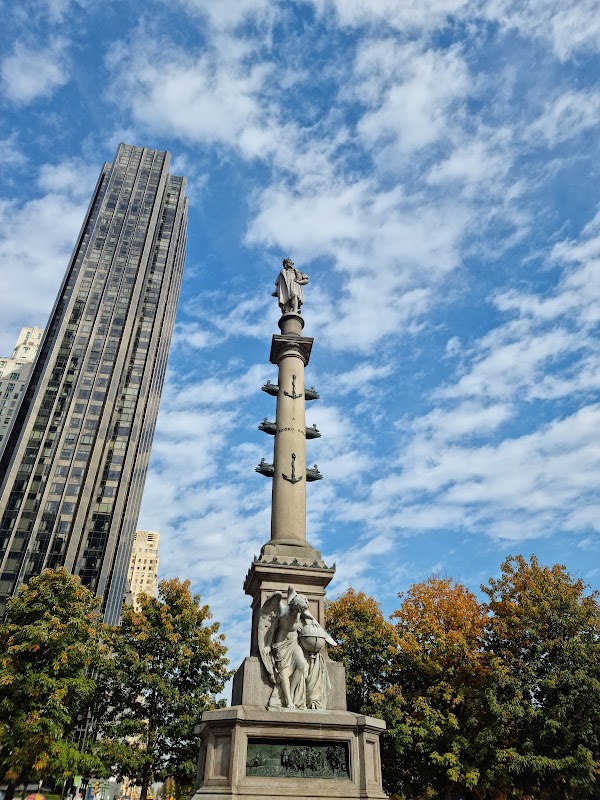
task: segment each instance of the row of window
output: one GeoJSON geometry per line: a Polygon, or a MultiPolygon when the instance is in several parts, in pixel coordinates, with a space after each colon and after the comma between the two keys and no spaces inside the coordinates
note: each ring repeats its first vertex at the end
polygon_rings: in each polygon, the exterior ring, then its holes
{"type": "MultiPolygon", "coordinates": [[[[133,410],[135,406],[135,397],[139,390],[139,383],[145,358],[146,343],[139,341],[149,339],[152,321],[143,324],[148,329],[138,337],[139,352],[135,353],[132,360],[133,370],[140,373],[129,375],[128,385],[124,388],[122,400],[119,406],[120,415],[119,422],[124,424],[117,426],[117,435],[113,445],[111,461],[107,461],[102,480],[117,483],[122,466],[114,462],[119,459],[123,460],[129,429],[127,424],[133,421],[133,410]]],[[[65,482],[56,481],[50,486],[52,493],[63,493],[75,497],[80,483],[76,480],[79,472],[83,472],[84,467],[77,464],[89,456],[90,448],[86,446],[85,438],[88,434],[82,433],[76,445],[74,436],[72,441],[67,440],[59,455],[61,463],[57,464],[56,471],[62,471],[57,477],[65,477],[65,482]]],[[[99,275],[92,270],[88,270],[83,279],[91,279],[89,287],[84,281],[80,299],[82,305],[87,305],[84,324],[80,329],[80,337],[76,342],[83,347],[87,344],[88,337],[81,334],[90,334],[92,330],[91,324],[95,319],[99,305],[100,291],[105,287],[98,285],[99,275]],[[93,292],[97,287],[98,293],[93,292]]],[[[87,415],[99,417],[102,409],[101,403],[104,399],[104,392],[90,385],[90,389],[81,389],[79,393],[88,392],[87,396],[80,396],[78,402],[73,405],[73,412],[79,416],[75,417],[74,427],[81,427],[81,422],[87,422],[87,415]],[[86,410],[86,400],[92,400],[92,405],[86,410]],[[93,406],[94,400],[101,405],[93,406]]],[[[121,313],[122,323],[128,311],[127,302],[128,294],[112,291],[110,298],[104,297],[106,311],[110,315],[99,327],[108,325],[111,313],[121,313]],[[112,301],[109,309],[107,300],[112,301]]],[[[106,485],[103,500],[96,503],[94,513],[97,520],[104,516],[109,521],[112,510],[110,496],[115,490],[115,486],[106,485]]],[[[47,521],[51,525],[59,512],[64,515],[74,512],[75,504],[66,502],[61,505],[59,500],[49,501],[45,513],[50,516],[47,521]]],[[[119,271],[129,273],[123,276],[122,286],[129,286],[134,282],[135,266],[126,267],[127,262],[123,258],[119,271]]],[[[80,381],[97,379],[96,387],[101,382],[108,384],[109,378],[101,377],[95,374],[82,374],[80,381]]],[[[96,573],[89,560],[81,572],[82,577],[91,580],[96,573]]],[[[110,375],[110,358],[103,358],[101,375],[110,375]]],[[[72,383],[64,387],[61,396],[68,398],[72,390],[72,386],[75,381],[75,370],[72,374],[72,383]]],[[[90,359],[86,364],[87,369],[95,368],[101,357],[101,352],[97,352],[94,359],[90,359]]],[[[68,364],[69,352],[73,343],[69,341],[64,354],[64,369],[68,364]]],[[[153,200],[148,198],[142,204],[140,196],[140,204],[149,210],[153,204],[153,200]]],[[[56,391],[60,386],[62,375],[58,373],[56,387],[49,387],[54,389],[54,397],[56,397],[56,391]]],[[[107,344],[103,339],[94,343],[99,351],[107,344]]],[[[46,415],[43,421],[43,431],[49,427],[50,416],[46,415]]],[[[65,412],[60,408],[60,414],[55,414],[53,418],[55,425],[65,412]]],[[[62,529],[68,529],[69,522],[65,519],[58,522],[62,529]]],[[[137,234],[137,238],[140,252],[145,238],[137,234]]],[[[152,185],[153,174],[147,169],[146,176],[152,185]]],[[[39,448],[42,430],[39,430],[40,437],[36,437],[37,442],[32,445],[39,448]]],[[[76,280],[71,280],[68,290],[73,290],[76,280]]],[[[152,294],[147,300],[157,300],[157,294],[152,294]]],[[[119,336],[120,330],[111,330],[111,334],[119,336]]],[[[106,336],[106,329],[96,333],[102,336],[106,336]]],[[[117,274],[114,281],[115,289],[118,284],[117,274]]],[[[90,434],[88,444],[92,444],[93,438],[90,434]]],[[[73,364],[74,368],[80,368],[84,365],[73,364]]],[[[83,308],[79,311],[78,316],[83,316],[83,308]]],[[[78,326],[73,325],[73,334],[78,326]]],[[[80,358],[82,354],[81,350],[76,358],[80,358]]],[[[93,213],[98,214],[96,202],[96,208],[93,213]]],[[[48,436],[49,441],[55,437],[48,436]]],[[[154,169],[153,173],[159,174],[154,169]]]]}

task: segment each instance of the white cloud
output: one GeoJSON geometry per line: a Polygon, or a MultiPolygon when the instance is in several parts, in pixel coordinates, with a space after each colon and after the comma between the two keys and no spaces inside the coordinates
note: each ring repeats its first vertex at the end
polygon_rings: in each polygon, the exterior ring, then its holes
{"type": "MultiPolygon", "coordinates": [[[[383,23],[403,31],[411,31],[421,29],[430,30],[445,24],[449,17],[459,14],[469,5],[469,0],[407,0],[401,3],[394,0],[331,0],[341,26],[358,26],[383,23]]],[[[313,0],[315,7],[321,12],[329,5],[325,0],[313,0]]]]}
{"type": "Polygon", "coordinates": [[[78,232],[81,226],[87,205],[58,194],[48,194],[20,206],[15,203],[0,200],[0,261],[3,265],[2,290],[0,301],[0,339],[3,343],[2,351],[12,350],[18,332],[24,324],[44,326],[64,273],[78,232]],[[35,291],[30,291],[27,287],[35,286],[35,291]]]}
{"type": "Polygon", "coordinates": [[[488,435],[493,432],[511,417],[514,412],[510,405],[498,403],[486,405],[471,401],[464,401],[454,408],[450,409],[443,409],[437,408],[425,415],[415,420],[413,427],[414,431],[440,443],[450,442],[466,437],[488,435]]]}
{"type": "Polygon", "coordinates": [[[208,19],[213,26],[220,29],[232,28],[250,20],[258,22],[263,26],[274,17],[277,4],[269,0],[220,0],[216,2],[212,0],[179,0],[182,7],[187,11],[193,14],[199,14],[208,19]]]}
{"type": "Polygon", "coordinates": [[[437,394],[441,398],[481,397],[486,398],[511,399],[521,392],[535,392],[535,385],[556,360],[585,348],[589,343],[579,335],[560,328],[534,334],[526,326],[507,323],[489,334],[478,345],[478,354],[469,370],[456,383],[440,389],[437,394]]]}
{"type": "Polygon", "coordinates": [[[14,4],[13,13],[20,21],[30,29],[33,21],[47,25],[61,24],[74,15],[89,7],[93,0],[22,0],[18,4],[14,4]]]}
{"type": "MultiPolygon", "coordinates": [[[[600,406],[594,405],[585,407],[564,419],[558,419],[534,432],[517,438],[507,438],[498,443],[474,447],[464,443],[441,447],[438,440],[418,431],[399,459],[400,472],[375,483],[372,488],[371,518],[375,529],[430,529],[451,527],[481,533],[502,539],[522,540],[546,535],[558,526],[569,527],[569,508],[584,508],[595,496],[594,476],[600,465],[600,440],[596,433],[600,419],[600,406]]],[[[348,508],[345,514],[351,517],[354,509],[348,508]]]]}
{"type": "Polygon", "coordinates": [[[17,133],[14,133],[9,136],[0,140],[0,164],[6,169],[17,169],[27,163],[27,158],[19,146],[17,133]]]}
{"type": "Polygon", "coordinates": [[[202,328],[196,323],[177,323],[175,327],[172,344],[173,347],[179,347],[196,349],[201,350],[206,349],[210,349],[216,345],[218,341],[212,333],[202,328]]]}
{"type": "Polygon", "coordinates": [[[369,522],[371,531],[392,534],[433,530],[463,530],[500,540],[517,542],[548,535],[558,530],[600,529],[597,517],[597,491],[594,478],[600,466],[600,406],[595,402],[600,384],[600,360],[595,335],[599,286],[600,212],[585,226],[579,238],[554,244],[549,257],[564,270],[552,290],[546,286],[543,298],[534,292],[502,292],[493,299],[500,312],[517,318],[503,320],[468,347],[453,336],[451,352],[460,359],[456,377],[432,392],[433,409],[420,416],[402,418],[397,426],[401,437],[397,465],[353,499],[339,504],[342,518],[352,522],[369,522]],[[526,404],[541,403],[540,416],[529,413],[526,404]],[[551,401],[567,398],[570,405],[554,406],[551,401]]]}
{"type": "Polygon", "coordinates": [[[448,157],[441,159],[432,166],[427,176],[427,181],[433,186],[443,187],[447,185],[457,184],[462,185],[464,195],[473,200],[487,195],[506,194],[507,190],[506,181],[514,159],[514,152],[511,148],[512,142],[512,133],[508,128],[487,131],[483,128],[470,138],[462,132],[457,136],[458,142],[448,157]]]}
{"type": "Polygon", "coordinates": [[[12,54],[5,57],[0,64],[0,75],[3,91],[7,98],[18,103],[27,104],[40,97],[49,97],[69,80],[69,69],[65,53],[66,43],[63,39],[55,39],[48,47],[29,46],[19,40],[15,43],[12,54]]]}
{"type": "Polygon", "coordinates": [[[39,187],[43,192],[69,195],[75,198],[89,198],[99,172],[99,165],[87,162],[80,158],[70,158],[55,164],[42,164],[39,170],[38,181],[39,187]]]}
{"type": "Polygon", "coordinates": [[[140,29],[134,35],[131,42],[122,42],[112,48],[106,61],[113,75],[109,91],[111,98],[130,113],[137,124],[163,135],[176,136],[189,143],[213,143],[239,147],[250,156],[259,156],[262,148],[272,149],[276,138],[264,116],[261,94],[265,89],[271,69],[267,63],[252,64],[249,51],[240,40],[224,37],[214,42],[211,50],[192,57],[172,47],[170,42],[140,29]]]}
{"type": "Polygon", "coordinates": [[[276,305],[266,292],[248,298],[240,299],[238,295],[239,289],[239,276],[236,275],[229,286],[224,286],[223,291],[216,295],[198,296],[186,305],[186,312],[202,321],[207,327],[216,329],[211,333],[212,340],[224,341],[231,337],[241,336],[262,338],[266,329],[276,329],[276,305]]]}
{"type": "Polygon", "coordinates": [[[547,104],[543,112],[530,128],[532,134],[541,134],[551,146],[568,140],[587,130],[596,127],[600,121],[600,92],[591,90],[569,91],[563,93],[547,104]]]}
{"type": "Polygon", "coordinates": [[[559,59],[566,60],[583,51],[600,51],[600,17],[596,0],[526,0],[480,0],[480,9],[483,16],[497,22],[507,31],[516,30],[524,37],[543,40],[550,43],[559,59]]]}
{"type": "Polygon", "coordinates": [[[422,49],[416,44],[401,45],[392,40],[368,42],[358,51],[356,66],[356,77],[359,82],[358,94],[374,95],[374,83],[379,85],[380,100],[367,111],[358,123],[357,130],[366,145],[384,147],[379,157],[389,167],[390,160],[403,159],[447,136],[452,125],[452,111],[469,93],[471,82],[466,64],[457,47],[446,50],[422,49]],[[365,90],[359,87],[364,80],[365,90]]]}
{"type": "Polygon", "coordinates": [[[392,363],[378,365],[370,362],[359,362],[350,370],[342,373],[324,376],[328,387],[338,395],[353,393],[365,395],[381,395],[384,388],[388,383],[388,379],[392,374],[394,367],[392,363]]]}
{"type": "Polygon", "coordinates": [[[562,271],[554,288],[546,288],[544,293],[511,289],[499,292],[492,299],[499,312],[514,318],[500,324],[481,337],[470,350],[461,349],[462,372],[455,381],[439,388],[436,393],[437,399],[482,398],[512,401],[518,398],[549,400],[597,390],[600,379],[600,361],[594,329],[600,320],[600,212],[585,226],[579,239],[562,241],[553,246],[549,254],[550,262],[561,267],[562,271]]]}
{"type": "Polygon", "coordinates": [[[558,58],[565,61],[579,52],[600,50],[600,22],[596,0],[492,0],[412,0],[400,3],[392,0],[312,0],[315,7],[322,13],[332,4],[341,25],[354,27],[387,25],[403,32],[415,32],[428,33],[436,29],[442,29],[456,20],[475,23],[483,19],[496,21],[505,31],[518,31],[523,37],[543,40],[551,45],[558,58]]]}
{"type": "Polygon", "coordinates": [[[175,409],[195,408],[209,406],[219,406],[239,401],[239,398],[249,394],[265,383],[271,372],[270,366],[266,363],[252,365],[242,374],[227,375],[225,369],[221,368],[219,377],[210,377],[198,382],[187,380],[184,385],[177,387],[169,401],[169,406],[175,409]]]}
{"type": "MultiPolygon", "coordinates": [[[[345,548],[343,552],[335,552],[327,556],[329,563],[335,563],[337,568],[336,572],[335,591],[339,594],[350,586],[355,587],[360,586],[361,590],[377,592],[377,582],[367,575],[375,564],[379,562],[384,564],[394,548],[394,541],[392,537],[380,534],[356,545],[345,548]]],[[[389,574],[387,568],[385,574],[389,574]]]]}
{"type": "Polygon", "coordinates": [[[407,198],[400,186],[385,192],[368,179],[346,184],[341,180],[304,193],[282,186],[272,186],[261,194],[257,213],[247,233],[248,244],[264,244],[293,252],[302,262],[325,256],[336,264],[340,279],[336,287],[335,312],[323,326],[329,344],[342,349],[350,347],[369,351],[381,338],[410,326],[429,307],[431,287],[459,264],[459,245],[471,212],[454,202],[438,203],[418,197],[407,198]]]}
{"type": "Polygon", "coordinates": [[[0,297],[0,351],[12,349],[17,333],[25,323],[44,327],[76,241],[99,169],[79,159],[69,159],[54,164],[41,164],[38,169],[36,184],[45,194],[20,204],[9,200],[0,200],[0,261],[3,265],[2,290],[0,297]],[[26,290],[26,286],[35,286],[35,291],[26,290]]]}

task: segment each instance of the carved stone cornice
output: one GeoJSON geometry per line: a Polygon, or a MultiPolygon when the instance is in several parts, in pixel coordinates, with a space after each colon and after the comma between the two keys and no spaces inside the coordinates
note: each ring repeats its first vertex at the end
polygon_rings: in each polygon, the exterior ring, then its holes
{"type": "Polygon", "coordinates": [[[271,363],[278,364],[281,359],[287,356],[293,356],[300,357],[303,361],[305,366],[308,364],[314,339],[312,338],[288,334],[286,335],[273,335],[270,356],[271,363]]]}

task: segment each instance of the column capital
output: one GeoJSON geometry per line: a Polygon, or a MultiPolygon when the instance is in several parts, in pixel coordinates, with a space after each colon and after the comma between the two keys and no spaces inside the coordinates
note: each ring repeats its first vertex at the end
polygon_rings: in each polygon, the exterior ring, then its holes
{"type": "Polygon", "coordinates": [[[285,335],[273,335],[270,354],[270,361],[274,364],[279,364],[280,360],[287,356],[293,356],[301,358],[305,367],[308,365],[314,338],[287,334],[285,335]]]}

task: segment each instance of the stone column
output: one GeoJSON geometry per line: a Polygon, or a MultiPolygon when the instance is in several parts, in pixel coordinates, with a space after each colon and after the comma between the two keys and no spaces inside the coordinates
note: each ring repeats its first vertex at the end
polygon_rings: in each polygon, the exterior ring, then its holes
{"type": "Polygon", "coordinates": [[[283,315],[278,322],[282,334],[273,336],[270,361],[278,366],[278,387],[276,414],[276,433],[274,439],[274,471],[272,493],[271,542],[292,545],[306,542],[306,451],[304,371],[309,360],[313,339],[302,336],[304,321],[299,314],[289,313],[283,315]]]}

